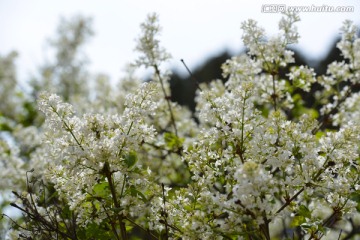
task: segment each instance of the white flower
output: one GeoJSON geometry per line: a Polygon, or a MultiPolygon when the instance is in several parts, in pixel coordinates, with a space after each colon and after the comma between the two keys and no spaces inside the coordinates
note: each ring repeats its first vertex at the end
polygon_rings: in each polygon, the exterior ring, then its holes
{"type": "Polygon", "coordinates": [[[153,13],[148,15],[146,22],[142,23],[140,27],[141,27],[142,33],[137,42],[136,50],[141,54],[136,62],[136,64],[140,66],[143,65],[147,67],[151,66],[152,67],[156,65],[159,66],[161,62],[163,62],[167,60],[171,57],[170,54],[165,51],[165,49],[160,47],[159,42],[158,35],[160,34],[161,28],[158,23],[158,18],[157,14],[153,13]]]}

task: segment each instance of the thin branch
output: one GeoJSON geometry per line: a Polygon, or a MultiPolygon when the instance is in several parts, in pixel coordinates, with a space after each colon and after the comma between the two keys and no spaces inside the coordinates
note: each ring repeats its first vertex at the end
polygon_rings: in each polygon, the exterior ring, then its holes
{"type": "Polygon", "coordinates": [[[14,203],[9,204],[23,212],[36,223],[40,225],[41,223],[43,228],[44,227],[47,231],[52,232],[53,232],[60,235],[65,238],[72,239],[77,239],[75,238],[64,232],[63,232],[56,227],[53,226],[49,223],[37,212],[35,214],[31,213],[30,212],[14,203]]]}
{"type": "Polygon", "coordinates": [[[197,88],[201,91],[203,90],[201,89],[198,81],[194,76],[190,70],[185,63],[183,59],[179,60],[182,62],[188,72],[190,76],[195,82],[197,88]]]}
{"type": "Polygon", "coordinates": [[[164,206],[162,212],[161,216],[162,215],[164,219],[165,231],[165,239],[168,239],[169,237],[169,232],[167,220],[166,203],[165,192],[164,185],[162,182],[162,188],[163,204],[164,206]]]}
{"type": "MultiPolygon", "coordinates": [[[[110,171],[109,164],[110,163],[106,162],[103,170],[106,178],[107,178],[112,196],[114,204],[114,205],[116,208],[120,208],[119,201],[118,203],[115,187],[113,183],[112,174],[110,171]]],[[[120,226],[120,230],[122,239],[124,240],[128,239],[127,237],[127,233],[125,224],[123,221],[124,217],[122,214],[118,214],[118,219],[120,226]]]]}
{"type": "Polygon", "coordinates": [[[72,136],[80,148],[84,151],[84,148],[83,147],[74,134],[72,130],[69,125],[65,122],[64,118],[61,116],[60,115],[53,106],[50,107],[52,107],[54,111],[58,116],[61,120],[61,121],[64,125],[65,126],[65,130],[69,131],[72,136]]]}
{"type": "Polygon", "coordinates": [[[341,228],[338,238],[338,240],[340,240],[341,235],[343,230],[341,228]]]}
{"type": "Polygon", "coordinates": [[[108,213],[107,209],[106,209],[105,205],[102,204],[102,206],[104,209],[106,215],[109,220],[112,230],[117,240],[120,240],[120,238],[118,234],[116,229],[115,224],[111,218],[111,217],[108,213]]]}
{"type": "Polygon", "coordinates": [[[275,84],[276,76],[275,78],[276,74],[274,73],[270,74],[272,75],[272,79],[273,85],[272,83],[273,89],[273,94],[271,96],[273,100],[274,104],[274,110],[277,111],[277,97],[278,97],[276,93],[276,82],[275,84]]]}
{"type": "Polygon", "coordinates": [[[164,96],[168,106],[170,114],[171,122],[173,126],[176,137],[178,137],[178,134],[175,120],[171,105],[170,99],[166,92],[164,85],[163,80],[161,76],[160,71],[157,65],[155,64],[153,67],[157,76],[159,79],[162,90],[164,94],[164,96]]]}
{"type": "Polygon", "coordinates": [[[285,199],[285,203],[276,211],[276,214],[279,213],[289,205],[290,205],[290,203],[302,193],[305,189],[305,187],[302,187],[300,190],[289,199],[285,199]]]}
{"type": "Polygon", "coordinates": [[[138,227],[145,232],[150,236],[153,238],[157,239],[158,237],[153,234],[149,231],[143,227],[141,226],[131,219],[127,217],[125,217],[125,220],[129,221],[129,222],[138,227]]]}

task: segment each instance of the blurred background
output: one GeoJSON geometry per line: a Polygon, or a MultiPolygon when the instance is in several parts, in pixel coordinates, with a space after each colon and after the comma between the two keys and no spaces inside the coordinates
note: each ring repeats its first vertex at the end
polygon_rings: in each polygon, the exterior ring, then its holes
{"type": "MultiPolygon", "coordinates": [[[[240,53],[243,49],[240,26],[241,22],[251,18],[256,19],[266,30],[270,36],[277,34],[278,24],[281,14],[274,11],[267,12],[273,4],[286,4],[286,6],[350,6],[355,11],[349,12],[300,12],[301,22],[297,25],[301,36],[300,43],[293,47],[309,62],[320,61],[327,57],[339,34],[339,29],[345,19],[350,19],[360,25],[360,2],[355,0],[341,1],[286,1],[269,0],[263,1],[215,0],[211,1],[203,0],[192,1],[188,0],[177,1],[147,0],[110,0],[104,1],[66,0],[58,1],[36,0],[0,0],[0,55],[5,55],[15,49],[19,54],[16,60],[17,68],[17,77],[22,82],[28,81],[31,75],[35,74],[39,67],[53,58],[54,52],[49,44],[49,40],[55,36],[61,18],[68,19],[79,15],[92,18],[92,28],[94,35],[84,46],[90,71],[94,73],[106,73],[112,81],[116,81],[122,76],[125,65],[137,57],[134,51],[135,43],[134,39],[139,35],[139,26],[149,12],[157,12],[160,17],[160,23],[163,28],[161,39],[163,46],[172,54],[173,58],[169,63],[169,67],[178,73],[180,77],[187,77],[185,70],[179,59],[184,59],[190,69],[195,70],[201,67],[210,57],[225,57],[225,53],[232,55],[240,53]]],[[[140,75],[147,74],[140,70],[140,75]]]]}

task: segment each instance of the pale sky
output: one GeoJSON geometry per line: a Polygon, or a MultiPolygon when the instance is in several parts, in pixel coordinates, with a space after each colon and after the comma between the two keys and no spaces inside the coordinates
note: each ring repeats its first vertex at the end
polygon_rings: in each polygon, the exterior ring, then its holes
{"type": "Polygon", "coordinates": [[[93,26],[95,34],[86,47],[86,52],[91,62],[90,69],[92,73],[106,73],[114,80],[118,80],[123,74],[124,65],[134,60],[136,56],[133,51],[135,44],[134,40],[139,34],[139,26],[149,12],[157,12],[160,17],[160,23],[163,28],[161,39],[162,44],[173,56],[170,66],[174,68],[183,70],[183,66],[179,60],[183,58],[192,70],[209,57],[227,49],[235,53],[239,52],[243,47],[241,39],[242,32],[240,28],[241,22],[250,18],[257,20],[266,30],[270,36],[277,34],[278,22],[281,17],[281,13],[262,13],[265,4],[286,4],[286,6],[354,6],[354,12],[347,13],[343,12],[332,13],[328,12],[305,12],[299,13],[302,21],[297,24],[301,37],[300,42],[296,47],[302,50],[310,58],[322,58],[338,33],[343,21],[349,18],[360,26],[360,1],[353,0],[343,1],[326,1],[322,0],[314,1],[288,1],[269,0],[265,1],[215,0],[105,0],[0,0],[0,55],[4,55],[15,49],[20,54],[17,61],[19,78],[24,81],[29,80],[29,74],[35,74],[37,69],[46,59],[48,46],[45,40],[54,37],[60,16],[69,17],[79,14],[93,17],[93,26]]]}

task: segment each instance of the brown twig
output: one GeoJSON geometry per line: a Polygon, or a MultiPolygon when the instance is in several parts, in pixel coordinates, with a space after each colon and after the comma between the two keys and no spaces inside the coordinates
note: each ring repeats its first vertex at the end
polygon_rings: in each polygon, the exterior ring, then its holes
{"type": "Polygon", "coordinates": [[[165,99],[167,103],[170,115],[170,119],[174,129],[174,134],[175,132],[176,137],[178,137],[178,133],[176,124],[173,112],[171,105],[170,97],[167,94],[164,85],[163,80],[161,76],[160,71],[157,65],[155,64],[153,67],[157,76],[159,79],[160,83],[165,99]]]}

